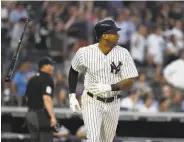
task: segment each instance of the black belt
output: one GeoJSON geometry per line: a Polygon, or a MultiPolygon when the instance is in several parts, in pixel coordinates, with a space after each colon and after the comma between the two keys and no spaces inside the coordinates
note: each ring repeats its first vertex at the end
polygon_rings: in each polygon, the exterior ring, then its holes
{"type": "MultiPolygon", "coordinates": [[[[122,96],[118,94],[117,96],[112,97],[108,98],[104,98],[97,96],[96,95],[96,99],[105,103],[109,103],[115,101],[113,100],[118,99],[122,96]]],[[[92,93],[88,92],[87,93],[88,95],[93,98],[94,96],[92,93]]]]}

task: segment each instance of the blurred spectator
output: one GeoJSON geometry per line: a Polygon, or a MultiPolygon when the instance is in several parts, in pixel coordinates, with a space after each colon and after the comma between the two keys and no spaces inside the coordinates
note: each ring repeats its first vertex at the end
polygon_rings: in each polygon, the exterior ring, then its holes
{"type": "Polygon", "coordinates": [[[59,92],[58,92],[56,97],[54,101],[55,107],[62,108],[68,108],[69,106],[69,102],[68,102],[66,89],[62,88],[61,88],[59,92]]]}
{"type": "Polygon", "coordinates": [[[118,43],[119,45],[129,50],[129,23],[128,19],[129,21],[130,10],[126,8],[124,9],[123,10],[123,11],[118,14],[120,14],[119,17],[120,15],[119,19],[120,17],[119,21],[116,22],[118,23],[116,23],[119,28],[121,28],[121,29],[118,33],[120,36],[118,43]]]}
{"type": "Polygon", "coordinates": [[[122,99],[120,105],[121,109],[125,110],[134,111],[137,109],[137,106],[139,98],[139,91],[136,89],[132,89],[128,91],[128,96],[122,99]]]}
{"type": "Polygon", "coordinates": [[[139,75],[138,79],[134,84],[135,88],[137,88],[140,92],[140,94],[142,94],[146,92],[150,91],[150,89],[149,85],[146,81],[146,73],[144,72],[143,72],[139,73],[139,75]]]}
{"type": "Polygon", "coordinates": [[[53,17],[54,21],[54,22],[58,22],[57,21],[62,19],[62,21],[63,19],[65,23],[66,21],[66,17],[65,19],[66,15],[64,18],[64,14],[65,10],[64,6],[60,3],[57,4],[56,2],[53,6],[55,10],[53,14],[54,19],[53,17]]]}
{"type": "Polygon", "coordinates": [[[6,6],[2,3],[1,8],[1,19],[8,19],[8,10],[6,6]]]}
{"type": "MultiPolygon", "coordinates": [[[[87,17],[88,18],[86,13],[85,11],[80,13],[76,14],[78,15],[74,15],[75,17],[75,19],[71,25],[67,32],[69,36],[76,38],[82,41],[85,43],[83,44],[88,44],[84,42],[88,42],[86,41],[88,41],[88,34],[89,30],[88,32],[87,19],[88,21],[87,17]],[[83,30],[84,29],[86,30],[83,30]]],[[[82,47],[81,45],[80,47],[82,47]]]]}
{"type": "Polygon", "coordinates": [[[182,31],[182,25],[181,21],[177,20],[175,23],[175,25],[172,30],[173,34],[175,38],[177,48],[180,49],[184,49],[184,35],[182,31]]]}
{"type": "MultiPolygon", "coordinates": [[[[1,9],[1,31],[2,33],[0,34],[4,35],[6,31],[4,30],[8,30],[8,23],[7,25],[8,21],[8,16],[9,12],[8,14],[8,9],[2,2],[1,9]]],[[[3,39],[5,38],[3,37],[2,37],[3,39]]]]}
{"type": "Polygon", "coordinates": [[[182,104],[181,99],[182,99],[181,92],[177,90],[176,90],[174,95],[172,99],[171,106],[171,110],[174,112],[181,112],[182,111],[181,108],[181,102],[182,104]]]}
{"type": "Polygon", "coordinates": [[[12,102],[13,104],[15,100],[17,102],[15,103],[19,106],[25,105],[25,94],[27,82],[26,73],[28,71],[30,64],[27,62],[26,62],[21,65],[20,66],[18,70],[19,71],[16,71],[14,75],[11,83],[12,99],[13,99],[12,102]]]}
{"type": "Polygon", "coordinates": [[[157,24],[160,24],[158,25],[162,27],[162,29],[166,29],[167,28],[168,30],[169,26],[169,12],[170,8],[168,4],[166,3],[164,3],[160,5],[160,12],[157,18],[157,24]]]}
{"type": "Polygon", "coordinates": [[[102,9],[101,9],[99,21],[104,19],[108,17],[108,10],[104,8],[102,9]]]}
{"type": "Polygon", "coordinates": [[[108,1],[108,6],[109,6],[108,10],[110,14],[111,15],[115,15],[116,11],[122,9],[123,9],[123,2],[121,1],[108,1]]]}
{"type": "Polygon", "coordinates": [[[35,35],[36,40],[34,41],[36,41],[36,45],[37,49],[41,49],[41,50],[50,48],[51,44],[50,46],[50,40],[49,42],[50,38],[49,35],[50,33],[53,29],[52,22],[52,18],[51,14],[47,14],[45,10],[43,13],[43,16],[40,22],[40,25],[37,26],[37,33],[35,35]]]}
{"type": "Polygon", "coordinates": [[[147,26],[148,26],[152,24],[151,20],[153,16],[150,10],[151,9],[145,8],[147,9],[143,9],[142,12],[142,23],[146,25],[147,26]]]}
{"type": "Polygon", "coordinates": [[[164,74],[164,76],[167,82],[177,88],[179,88],[184,89],[184,81],[183,77],[184,71],[184,51],[183,49],[180,53],[180,58],[174,61],[164,68],[163,72],[164,74]]]}
{"type": "Polygon", "coordinates": [[[132,58],[133,58],[136,65],[137,66],[143,66],[145,62],[145,51],[146,41],[145,37],[147,33],[147,28],[143,25],[139,25],[137,29],[137,32],[132,35],[131,39],[130,52],[132,56],[132,58]]]}
{"type": "Polygon", "coordinates": [[[57,72],[56,74],[55,81],[55,92],[57,92],[62,88],[66,88],[67,87],[67,83],[64,77],[64,76],[61,72],[57,72]]]}
{"type": "Polygon", "coordinates": [[[156,107],[153,106],[153,103],[154,99],[152,94],[148,93],[147,93],[143,95],[143,104],[140,104],[138,108],[138,111],[141,112],[147,112],[154,113],[158,111],[156,107]]]}
{"type": "Polygon", "coordinates": [[[159,104],[159,112],[168,112],[169,110],[169,99],[166,97],[164,97],[160,99],[159,104]]]}
{"type": "Polygon", "coordinates": [[[178,55],[179,49],[176,44],[176,40],[174,36],[172,31],[167,31],[166,40],[166,47],[165,51],[166,49],[165,56],[165,61],[164,65],[166,65],[173,61],[177,59],[178,55]]]}
{"type": "Polygon", "coordinates": [[[15,24],[22,18],[26,18],[28,15],[27,11],[25,10],[23,2],[17,2],[16,5],[15,9],[11,11],[9,19],[11,23],[15,24]]]}
{"type": "Polygon", "coordinates": [[[171,5],[171,10],[169,14],[170,18],[177,20],[179,20],[184,16],[183,12],[184,14],[183,10],[182,3],[178,1],[179,2],[176,2],[172,4],[171,5]]]}
{"type": "Polygon", "coordinates": [[[155,27],[152,34],[149,35],[147,41],[147,46],[148,62],[150,64],[159,65],[163,63],[163,53],[165,46],[163,37],[161,35],[161,31],[160,27],[155,27]]]}
{"type": "Polygon", "coordinates": [[[163,86],[162,87],[162,96],[168,98],[170,98],[172,95],[172,90],[170,86],[166,84],[163,86]]]}
{"type": "Polygon", "coordinates": [[[130,43],[130,39],[132,35],[132,34],[136,32],[138,20],[138,16],[136,14],[132,13],[131,13],[129,17],[129,19],[128,26],[129,24],[128,29],[129,27],[128,36],[129,41],[130,43]]]}
{"type": "MultiPolygon", "coordinates": [[[[19,40],[24,29],[25,22],[25,18],[20,18],[16,24],[14,25],[11,36],[11,51],[14,52],[17,47],[19,40]]],[[[22,46],[25,42],[25,38],[26,40],[25,35],[21,44],[22,46]]]]}
{"type": "Polygon", "coordinates": [[[165,81],[165,80],[162,74],[160,73],[155,73],[155,75],[152,82],[151,82],[150,86],[152,89],[152,91],[154,95],[156,100],[160,100],[161,99],[163,94],[162,95],[163,90],[162,92],[162,87],[166,84],[165,81]]]}

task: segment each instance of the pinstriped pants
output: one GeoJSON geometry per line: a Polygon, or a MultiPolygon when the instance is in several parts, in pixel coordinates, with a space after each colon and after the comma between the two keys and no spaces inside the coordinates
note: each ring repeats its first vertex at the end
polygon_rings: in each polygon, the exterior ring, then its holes
{"type": "Polygon", "coordinates": [[[88,131],[87,134],[87,142],[112,142],[115,135],[119,117],[120,107],[120,99],[115,99],[113,102],[109,103],[104,103],[88,96],[86,92],[84,90],[82,97],[81,104],[82,102],[82,114],[84,122],[84,123],[88,131]]]}

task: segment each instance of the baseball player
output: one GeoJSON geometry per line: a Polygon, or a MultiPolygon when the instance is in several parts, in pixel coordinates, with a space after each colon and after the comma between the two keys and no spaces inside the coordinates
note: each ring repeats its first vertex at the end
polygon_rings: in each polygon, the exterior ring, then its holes
{"type": "Polygon", "coordinates": [[[114,21],[109,19],[101,21],[95,25],[96,36],[100,43],[93,44],[86,47],[80,48],[77,52],[72,61],[71,66],[69,73],[69,89],[70,93],[69,95],[70,101],[69,99],[71,109],[75,112],[80,109],[82,112],[84,123],[88,131],[87,138],[87,142],[112,142],[115,135],[118,122],[120,106],[120,90],[130,89],[133,83],[134,78],[138,76],[138,73],[134,63],[127,49],[124,48],[117,45],[118,40],[119,36],[117,32],[122,29],[117,27],[114,21]],[[85,73],[84,88],[81,100],[81,108],[75,94],[77,83],[79,73],[85,73]]]}

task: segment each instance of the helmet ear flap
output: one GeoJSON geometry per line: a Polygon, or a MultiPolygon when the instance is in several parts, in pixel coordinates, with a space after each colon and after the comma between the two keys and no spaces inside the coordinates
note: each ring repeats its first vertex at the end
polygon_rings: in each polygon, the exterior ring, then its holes
{"type": "Polygon", "coordinates": [[[96,40],[100,40],[101,37],[103,33],[97,28],[96,30],[95,28],[95,32],[96,40]]]}

